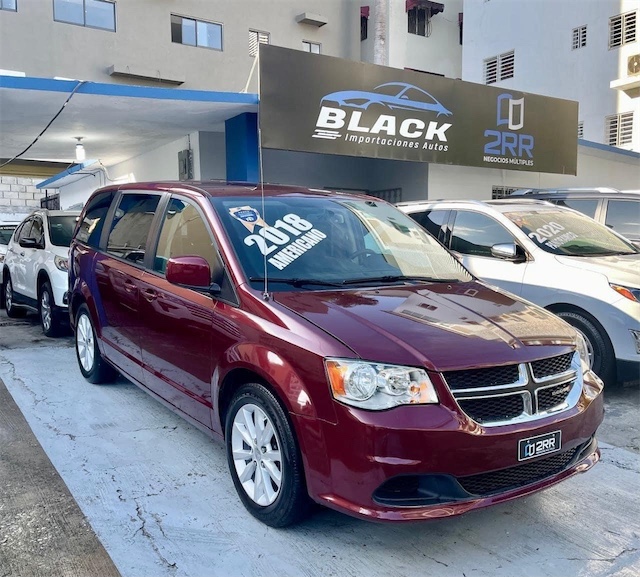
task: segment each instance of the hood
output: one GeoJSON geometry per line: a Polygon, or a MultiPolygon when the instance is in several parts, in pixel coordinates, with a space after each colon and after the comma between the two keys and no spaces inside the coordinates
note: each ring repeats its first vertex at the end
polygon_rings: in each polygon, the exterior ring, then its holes
{"type": "Polygon", "coordinates": [[[609,281],[614,283],[637,288],[640,288],[640,253],[635,254],[604,256],[583,257],[569,256],[555,256],[556,260],[566,266],[570,266],[582,270],[587,270],[604,275],[609,281]]]}
{"type": "Polygon", "coordinates": [[[511,295],[497,292],[478,282],[425,285],[404,286],[357,290],[334,291],[284,292],[274,294],[274,299],[344,343],[363,359],[395,364],[420,365],[438,371],[524,362],[569,352],[575,345],[575,331],[555,316],[536,306],[519,300],[511,295]]]}

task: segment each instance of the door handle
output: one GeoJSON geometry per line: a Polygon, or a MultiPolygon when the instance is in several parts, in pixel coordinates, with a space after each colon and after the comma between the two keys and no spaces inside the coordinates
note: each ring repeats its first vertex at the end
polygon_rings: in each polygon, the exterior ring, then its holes
{"type": "Polygon", "coordinates": [[[124,283],[124,288],[126,292],[130,293],[134,293],[137,289],[136,285],[132,282],[128,280],[127,279],[124,283]]]}
{"type": "Polygon", "coordinates": [[[18,254],[21,254],[19,255],[23,257],[25,256],[25,252],[23,251],[18,254]]]}
{"type": "Polygon", "coordinates": [[[149,302],[155,301],[157,299],[158,295],[156,291],[151,289],[144,289],[142,292],[143,297],[149,302]]]}

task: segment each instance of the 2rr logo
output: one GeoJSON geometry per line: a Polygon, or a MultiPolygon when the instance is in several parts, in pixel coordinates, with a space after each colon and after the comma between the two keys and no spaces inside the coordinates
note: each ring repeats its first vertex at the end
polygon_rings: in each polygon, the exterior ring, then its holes
{"type": "Polygon", "coordinates": [[[510,130],[485,130],[483,136],[493,138],[484,145],[484,155],[495,155],[504,159],[489,156],[485,156],[485,161],[494,162],[504,162],[515,164],[533,165],[533,159],[534,139],[533,135],[514,132],[520,130],[524,127],[525,111],[524,97],[516,100],[511,94],[505,93],[497,97],[497,126],[505,126],[510,130]]]}

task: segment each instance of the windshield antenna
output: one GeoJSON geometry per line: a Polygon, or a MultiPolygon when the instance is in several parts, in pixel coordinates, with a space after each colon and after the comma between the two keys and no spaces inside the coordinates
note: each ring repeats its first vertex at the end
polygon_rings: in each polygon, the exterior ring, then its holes
{"type": "MultiPolygon", "coordinates": [[[[258,67],[258,93],[259,97],[257,117],[258,145],[259,167],[259,173],[261,197],[261,207],[262,217],[265,223],[267,222],[266,218],[265,207],[264,182],[263,160],[262,147],[262,141],[260,124],[260,108],[261,80],[260,67],[258,67]]],[[[262,298],[266,301],[269,300],[268,284],[267,255],[263,254],[264,286],[262,298]]],[[[260,44],[258,44],[258,53],[255,60],[259,59],[260,51],[260,44]]]]}

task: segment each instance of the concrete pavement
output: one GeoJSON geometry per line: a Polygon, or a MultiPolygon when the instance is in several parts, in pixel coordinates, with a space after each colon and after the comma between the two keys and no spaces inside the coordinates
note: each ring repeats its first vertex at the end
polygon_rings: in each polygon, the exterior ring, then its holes
{"type": "MultiPolygon", "coordinates": [[[[304,524],[285,530],[273,530],[252,519],[240,504],[229,475],[223,448],[164,408],[158,402],[125,380],[109,386],[92,386],[80,376],[70,338],[32,343],[27,335],[19,346],[0,348],[0,375],[36,436],[123,577],[168,576],[228,576],[405,575],[538,577],[583,576],[637,577],[640,573],[640,458],[637,445],[637,388],[620,406],[617,422],[627,418],[630,426],[618,446],[602,442],[602,462],[589,471],[537,495],[457,518],[404,526],[373,525],[322,508],[304,524]]],[[[0,503],[17,511],[21,508],[0,484],[0,503]]],[[[606,423],[617,434],[616,422],[606,423]]]]}

